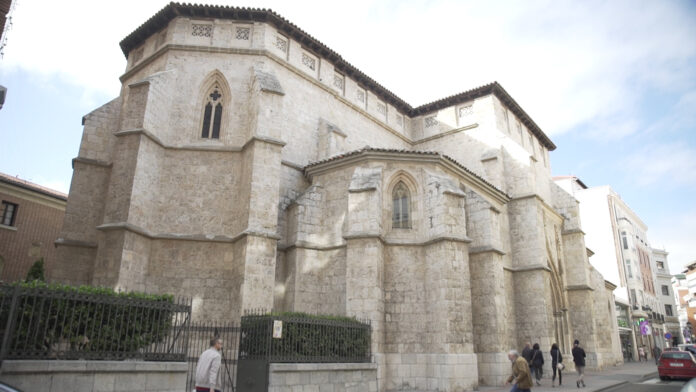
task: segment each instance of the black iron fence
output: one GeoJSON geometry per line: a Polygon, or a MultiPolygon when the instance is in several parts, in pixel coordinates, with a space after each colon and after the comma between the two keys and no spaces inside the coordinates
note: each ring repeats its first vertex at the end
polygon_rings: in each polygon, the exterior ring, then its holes
{"type": "Polygon", "coordinates": [[[135,359],[165,361],[186,361],[188,330],[191,313],[191,300],[183,298],[176,299],[168,295],[153,295],[130,293],[118,293],[109,289],[89,287],[76,287],[35,283],[20,283],[12,285],[0,284],[0,335],[2,339],[0,359],[89,359],[108,360],[135,359]]]}
{"type": "Polygon", "coordinates": [[[221,366],[219,372],[219,379],[222,392],[229,392],[234,391],[236,378],[238,345],[240,326],[229,323],[218,324],[204,323],[194,323],[190,324],[189,349],[189,353],[187,358],[188,368],[186,391],[190,391],[194,389],[197,362],[201,353],[210,348],[210,340],[214,338],[218,338],[222,339],[223,345],[221,352],[222,357],[221,366]]]}
{"type": "Polygon", "coordinates": [[[241,320],[241,331],[239,349],[239,360],[265,359],[269,362],[371,362],[371,327],[369,322],[346,317],[324,316],[296,313],[265,314],[257,311],[247,313],[241,320]]]}

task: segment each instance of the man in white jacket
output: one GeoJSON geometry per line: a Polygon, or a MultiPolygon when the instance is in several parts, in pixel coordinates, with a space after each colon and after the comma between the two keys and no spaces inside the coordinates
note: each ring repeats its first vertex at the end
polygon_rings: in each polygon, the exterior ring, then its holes
{"type": "Polygon", "coordinates": [[[222,348],[222,340],[218,338],[213,338],[210,342],[210,348],[203,352],[199,358],[196,370],[195,388],[196,392],[221,392],[218,377],[221,361],[221,356],[220,351],[222,348]]]}

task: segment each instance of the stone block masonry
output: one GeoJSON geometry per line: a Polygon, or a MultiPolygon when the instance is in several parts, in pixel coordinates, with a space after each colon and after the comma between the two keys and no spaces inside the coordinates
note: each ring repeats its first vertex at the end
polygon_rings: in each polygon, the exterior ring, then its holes
{"type": "Polygon", "coordinates": [[[526,341],[539,342],[546,351],[556,341],[566,355],[577,336],[597,355],[591,363],[600,368],[610,355],[597,346],[612,341],[601,333],[611,313],[592,304],[608,297],[589,267],[576,204],[553,187],[547,153],[556,147],[497,82],[419,107],[411,107],[310,36],[272,11],[172,4],[121,43],[128,60],[121,96],[85,117],[85,133],[76,165],[60,250],[61,278],[88,283],[193,296],[193,318],[236,321],[249,308],[356,316],[371,321],[374,368],[276,367],[271,380],[273,391],[414,390],[452,392],[475,389],[480,384],[501,385],[509,371],[506,351],[521,348],[526,341]],[[212,128],[221,130],[216,137],[200,130],[212,128]],[[351,378],[369,378],[367,385],[351,378]]]}
{"type": "Polygon", "coordinates": [[[334,364],[269,364],[269,392],[378,392],[377,381],[377,365],[369,363],[338,363],[334,364]]]}
{"type": "Polygon", "coordinates": [[[155,392],[180,392],[185,384],[187,375],[187,364],[170,362],[114,361],[69,361],[33,360],[3,360],[0,380],[25,391],[40,392],[130,392],[134,391],[155,392]]]}

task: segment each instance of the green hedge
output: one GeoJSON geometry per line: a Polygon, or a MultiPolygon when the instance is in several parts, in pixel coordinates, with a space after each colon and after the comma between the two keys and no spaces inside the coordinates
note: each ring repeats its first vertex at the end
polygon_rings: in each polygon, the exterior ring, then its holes
{"type": "Polygon", "coordinates": [[[157,295],[129,292],[116,292],[112,289],[87,286],[78,287],[58,284],[48,284],[38,281],[16,283],[4,287],[1,293],[3,306],[0,312],[0,328],[5,329],[9,315],[11,298],[18,285],[20,289],[20,296],[14,318],[14,325],[10,349],[22,352],[47,352],[53,350],[95,352],[103,351],[122,352],[136,351],[153,343],[162,341],[172,327],[172,309],[165,304],[173,304],[173,295],[157,295]],[[63,343],[62,348],[56,347],[57,343],[63,343]]]}
{"type": "Polygon", "coordinates": [[[267,359],[272,362],[364,362],[370,360],[370,326],[354,318],[326,315],[313,315],[302,313],[289,313],[285,312],[254,316],[243,316],[241,322],[242,338],[240,342],[240,357],[259,359],[267,359]],[[272,337],[274,320],[283,321],[282,337],[278,339],[272,337]]]}

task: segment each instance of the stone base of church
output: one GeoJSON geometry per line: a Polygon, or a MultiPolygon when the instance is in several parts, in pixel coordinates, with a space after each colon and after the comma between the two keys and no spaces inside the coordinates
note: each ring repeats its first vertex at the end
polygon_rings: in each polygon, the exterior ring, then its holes
{"type": "Polygon", "coordinates": [[[504,384],[508,376],[510,375],[511,363],[507,356],[507,353],[477,353],[478,373],[478,381],[480,385],[496,386],[500,386],[504,384]]]}
{"type": "Polygon", "coordinates": [[[377,374],[385,378],[379,384],[384,386],[384,391],[410,391],[414,390],[423,391],[458,392],[472,390],[478,385],[477,354],[405,354],[384,354],[385,368],[377,374]]]}

